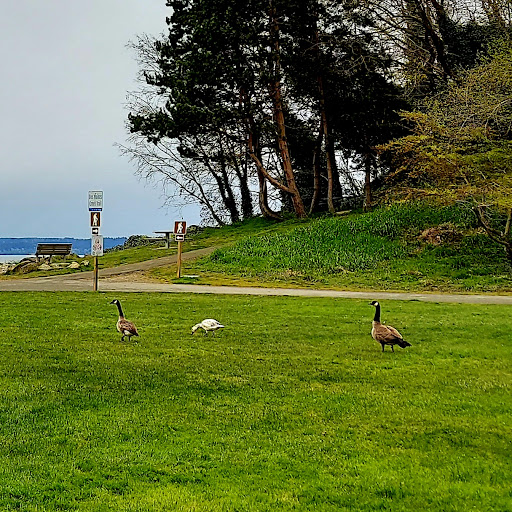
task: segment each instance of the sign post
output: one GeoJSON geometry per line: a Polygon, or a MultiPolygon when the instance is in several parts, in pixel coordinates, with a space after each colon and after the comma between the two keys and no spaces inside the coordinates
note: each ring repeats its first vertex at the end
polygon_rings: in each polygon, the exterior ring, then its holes
{"type": "Polygon", "coordinates": [[[182,244],[185,238],[186,230],[186,221],[176,221],[174,227],[175,240],[178,242],[177,266],[177,278],[181,278],[182,251],[182,244]]]}
{"type": "Polygon", "coordinates": [[[91,236],[91,254],[94,258],[93,285],[93,291],[98,291],[99,269],[99,264],[98,257],[103,255],[103,236],[99,234],[99,231],[101,223],[101,214],[103,207],[103,191],[88,191],[88,207],[90,216],[91,236]]]}
{"type": "Polygon", "coordinates": [[[92,235],[91,251],[91,255],[94,256],[94,269],[93,288],[94,292],[98,290],[98,277],[99,272],[98,257],[103,255],[103,235],[92,235]]]}

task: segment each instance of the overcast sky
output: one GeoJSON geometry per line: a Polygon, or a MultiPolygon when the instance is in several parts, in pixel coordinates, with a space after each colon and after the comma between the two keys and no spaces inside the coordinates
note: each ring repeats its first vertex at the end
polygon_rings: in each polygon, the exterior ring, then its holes
{"type": "Polygon", "coordinates": [[[91,237],[87,199],[89,190],[104,190],[104,199],[101,232],[104,236],[128,236],[132,234],[151,234],[153,230],[166,229],[182,217],[190,223],[199,223],[198,209],[163,208],[162,190],[139,180],[134,174],[135,166],[120,154],[114,143],[124,143],[126,138],[125,123],[127,112],[124,108],[127,91],[134,90],[137,67],[134,52],[125,46],[138,35],[145,33],[157,35],[166,30],[165,18],[169,13],[164,0],[90,0],[84,3],[73,0],[13,0],[2,3],[0,25],[2,43],[0,47],[1,76],[0,91],[0,237],[91,237]]]}

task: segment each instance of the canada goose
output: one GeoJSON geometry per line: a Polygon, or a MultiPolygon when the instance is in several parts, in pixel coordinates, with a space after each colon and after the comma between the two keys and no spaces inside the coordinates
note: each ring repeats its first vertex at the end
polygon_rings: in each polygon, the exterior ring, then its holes
{"type": "Polygon", "coordinates": [[[215,330],[219,329],[224,328],[224,325],[220,324],[217,320],[213,319],[206,319],[201,322],[193,326],[191,334],[194,334],[198,329],[203,328],[205,337],[209,331],[212,331],[212,335],[215,335],[215,330]]]}
{"type": "Polygon", "coordinates": [[[402,349],[412,345],[403,339],[402,335],[392,326],[382,324],[380,321],[380,305],[378,301],[372,301],[369,305],[376,307],[374,318],[372,324],[372,329],[371,334],[374,339],[381,344],[383,352],[385,345],[390,345],[394,353],[394,344],[398,344],[402,349]]]}
{"type": "Polygon", "coordinates": [[[134,323],[125,319],[121,305],[119,300],[115,299],[109,304],[116,304],[119,312],[119,318],[116,325],[117,330],[122,334],[121,341],[124,341],[126,335],[130,341],[131,336],[140,336],[134,323]]]}

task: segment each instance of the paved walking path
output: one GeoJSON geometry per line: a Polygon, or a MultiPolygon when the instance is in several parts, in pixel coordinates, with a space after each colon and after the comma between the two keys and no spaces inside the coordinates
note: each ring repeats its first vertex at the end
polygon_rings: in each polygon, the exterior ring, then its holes
{"type": "MultiPolygon", "coordinates": [[[[452,303],[492,304],[512,304],[512,295],[475,295],[395,292],[351,291],[250,287],[218,286],[183,284],[172,284],[149,282],[136,277],[146,270],[176,263],[176,254],[139,263],[121,265],[114,268],[99,270],[99,291],[106,292],[139,292],[184,293],[291,296],[314,297],[349,298],[365,300],[415,300],[429,302],[452,303]]],[[[83,272],[74,274],[23,279],[0,280],[0,291],[92,291],[93,285],[93,277],[92,272],[83,272]]],[[[209,254],[215,248],[208,248],[187,252],[182,255],[183,261],[200,257],[209,254]]]]}

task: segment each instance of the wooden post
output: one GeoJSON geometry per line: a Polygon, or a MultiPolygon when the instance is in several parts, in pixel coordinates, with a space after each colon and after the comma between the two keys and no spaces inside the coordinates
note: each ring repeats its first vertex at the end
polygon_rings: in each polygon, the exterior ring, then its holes
{"type": "Polygon", "coordinates": [[[93,291],[98,291],[98,276],[99,272],[98,267],[99,267],[98,262],[98,256],[95,256],[94,259],[94,263],[93,282],[93,291]]]}
{"type": "Polygon", "coordinates": [[[178,245],[177,264],[177,278],[179,278],[181,277],[181,273],[182,253],[182,242],[180,241],[178,241],[178,245]]]}

